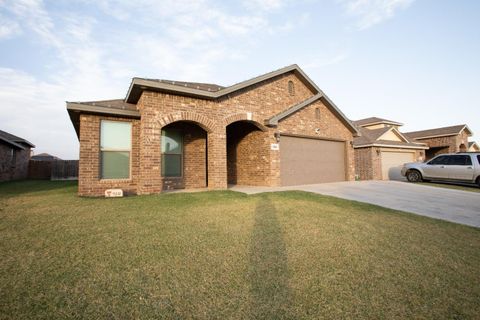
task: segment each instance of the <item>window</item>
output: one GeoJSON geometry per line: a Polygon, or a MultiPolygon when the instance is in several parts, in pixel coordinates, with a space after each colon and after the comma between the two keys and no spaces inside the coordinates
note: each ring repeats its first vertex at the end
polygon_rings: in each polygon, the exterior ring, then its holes
{"type": "Polygon", "coordinates": [[[449,163],[447,164],[452,165],[456,165],[465,166],[472,165],[472,162],[470,156],[464,155],[453,155],[455,156],[450,156],[449,163]]]}
{"type": "Polygon", "coordinates": [[[449,157],[447,156],[440,156],[436,158],[435,158],[428,163],[430,165],[447,165],[449,157]]]}
{"type": "Polygon", "coordinates": [[[101,154],[101,179],[128,179],[130,175],[131,136],[131,123],[127,122],[113,121],[102,120],[101,123],[101,140],[100,144],[101,154]]]}
{"type": "Polygon", "coordinates": [[[315,117],[316,119],[320,119],[321,117],[321,113],[320,108],[316,108],[315,111],[315,117]]]}
{"type": "Polygon", "coordinates": [[[182,168],[183,146],[183,141],[181,132],[177,130],[171,129],[163,129],[161,135],[162,166],[161,170],[162,176],[167,177],[182,177],[182,168]]]}
{"type": "Polygon", "coordinates": [[[295,96],[295,89],[293,81],[288,81],[288,90],[289,94],[293,96],[294,94],[295,96]]]}

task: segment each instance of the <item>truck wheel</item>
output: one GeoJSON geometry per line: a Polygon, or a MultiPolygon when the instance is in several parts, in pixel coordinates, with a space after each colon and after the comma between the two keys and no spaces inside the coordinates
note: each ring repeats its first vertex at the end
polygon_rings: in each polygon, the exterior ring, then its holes
{"type": "Polygon", "coordinates": [[[422,176],[420,172],[416,170],[411,170],[407,172],[406,177],[409,182],[421,182],[422,180],[422,176]]]}
{"type": "Polygon", "coordinates": [[[478,178],[477,176],[476,183],[477,185],[480,189],[480,175],[478,178]]]}

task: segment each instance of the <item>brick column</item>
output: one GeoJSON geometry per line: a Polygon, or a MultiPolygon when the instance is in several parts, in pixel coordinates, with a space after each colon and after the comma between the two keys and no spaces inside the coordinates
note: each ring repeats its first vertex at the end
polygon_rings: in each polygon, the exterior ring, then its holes
{"type": "Polygon", "coordinates": [[[226,128],[222,127],[212,132],[208,133],[207,139],[208,151],[207,157],[208,159],[208,187],[211,189],[227,189],[227,169],[226,136],[226,128]]]}
{"type": "Polygon", "coordinates": [[[146,110],[142,110],[142,119],[140,129],[140,162],[138,194],[146,194],[159,193],[162,191],[161,164],[160,125],[153,114],[145,115],[146,110]]]}

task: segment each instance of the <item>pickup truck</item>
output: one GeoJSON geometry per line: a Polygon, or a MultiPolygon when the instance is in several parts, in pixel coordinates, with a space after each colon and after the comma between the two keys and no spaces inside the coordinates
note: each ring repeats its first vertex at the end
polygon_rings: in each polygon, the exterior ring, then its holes
{"type": "Polygon", "coordinates": [[[455,181],[466,183],[472,183],[477,184],[480,188],[480,152],[474,152],[470,153],[443,154],[439,155],[428,161],[423,163],[405,163],[401,171],[401,174],[406,177],[408,181],[413,182],[427,181],[432,180],[455,181]]]}

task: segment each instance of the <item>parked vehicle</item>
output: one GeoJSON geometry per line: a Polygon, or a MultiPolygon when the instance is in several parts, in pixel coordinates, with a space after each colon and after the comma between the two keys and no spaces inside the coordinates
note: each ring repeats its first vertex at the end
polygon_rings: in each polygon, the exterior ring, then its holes
{"type": "Polygon", "coordinates": [[[474,152],[470,153],[442,154],[424,163],[408,163],[403,166],[401,174],[406,177],[409,182],[416,182],[433,180],[456,181],[466,183],[476,183],[480,188],[480,152],[474,152]]]}

